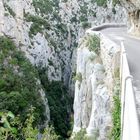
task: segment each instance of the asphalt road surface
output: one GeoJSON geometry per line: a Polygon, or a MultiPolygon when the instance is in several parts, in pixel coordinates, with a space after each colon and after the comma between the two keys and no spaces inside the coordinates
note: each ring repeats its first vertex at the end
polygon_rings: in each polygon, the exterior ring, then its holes
{"type": "Polygon", "coordinates": [[[136,101],[137,109],[139,116],[140,118],[140,39],[137,39],[133,37],[128,34],[127,33],[127,29],[124,27],[121,27],[117,28],[107,28],[102,30],[101,32],[105,35],[110,39],[116,43],[120,45],[121,40],[123,39],[124,41],[124,45],[126,50],[128,62],[130,70],[130,72],[133,77],[133,84],[135,92],[136,101]]]}

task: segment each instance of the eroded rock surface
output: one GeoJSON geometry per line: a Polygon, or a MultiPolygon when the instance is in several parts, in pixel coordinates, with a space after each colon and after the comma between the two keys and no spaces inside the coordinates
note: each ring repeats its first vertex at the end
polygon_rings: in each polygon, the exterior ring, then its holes
{"type": "MultiPolygon", "coordinates": [[[[125,10],[121,6],[115,5],[117,6],[113,7],[112,0],[107,1],[106,6],[97,5],[97,3],[90,0],[75,0],[59,1],[55,0],[51,1],[48,0],[51,3],[45,3],[46,6],[50,6],[43,10],[44,5],[39,5],[36,0],[0,0],[0,34],[8,37],[12,39],[17,44],[17,49],[21,49],[29,59],[32,64],[40,68],[45,68],[47,72],[48,79],[51,81],[63,81],[66,86],[70,88],[72,93],[74,92],[73,88],[72,75],[75,71],[75,66],[76,56],[77,56],[77,73],[81,72],[82,78],[82,82],[76,81],[74,111],[75,109],[74,118],[74,131],[76,131],[83,127],[88,128],[89,134],[92,129],[96,130],[100,129],[100,138],[105,137],[104,133],[105,133],[107,128],[110,121],[110,113],[108,109],[110,108],[110,99],[112,86],[108,84],[112,84],[112,72],[111,65],[116,53],[114,52],[115,48],[112,44],[108,43],[107,45],[102,45],[101,52],[101,56],[98,58],[94,52],[90,52],[87,47],[83,44],[78,48],[77,55],[75,52],[78,42],[79,38],[83,36],[86,29],[92,26],[98,25],[104,23],[112,22],[119,23],[126,22],[125,10]],[[96,57],[92,62],[90,57],[96,57]],[[103,113],[101,116],[101,111],[103,113]],[[105,118],[105,114],[107,115],[105,118]]],[[[40,92],[47,109],[46,112],[50,112],[49,111],[47,103],[47,99],[45,99],[43,88],[40,92]]],[[[41,0],[45,2],[46,0],[41,0]]],[[[47,117],[49,118],[49,113],[47,117]]]]}
{"type": "Polygon", "coordinates": [[[122,5],[126,8],[128,15],[129,29],[129,33],[130,33],[136,36],[140,36],[140,1],[138,0],[130,0],[128,1],[125,0],[121,1],[122,5]]]}
{"type": "Polygon", "coordinates": [[[74,111],[74,127],[73,131],[76,132],[80,131],[82,128],[86,128],[88,136],[93,135],[97,138],[97,139],[102,140],[106,139],[112,124],[111,117],[112,98],[113,96],[114,74],[114,73],[119,66],[119,59],[120,47],[115,44],[104,36],[100,35],[101,44],[100,49],[100,54],[97,55],[94,51],[90,51],[88,46],[87,43],[89,35],[93,35],[93,32],[88,32],[86,36],[81,42],[77,51],[77,71],[76,71],[78,79],[76,78],[75,90],[74,111]]]}

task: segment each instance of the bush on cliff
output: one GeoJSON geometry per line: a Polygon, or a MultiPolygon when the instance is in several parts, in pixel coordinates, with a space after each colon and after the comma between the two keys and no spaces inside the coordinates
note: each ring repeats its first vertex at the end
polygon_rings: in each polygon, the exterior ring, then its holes
{"type": "Polygon", "coordinates": [[[35,113],[34,111],[35,120],[35,124],[38,124],[43,121],[45,116],[43,114],[44,110],[44,106],[41,98],[39,92],[40,87],[37,84],[38,73],[29,61],[29,60],[25,58],[24,54],[20,51],[10,39],[6,37],[0,37],[0,111],[5,111],[3,112],[12,111],[15,115],[19,115],[21,122],[24,122],[26,118],[26,114],[28,113],[29,109],[30,105],[31,106],[35,107],[35,113]]]}
{"type": "Polygon", "coordinates": [[[71,124],[70,125],[71,119],[72,105],[73,105],[72,98],[68,93],[66,88],[62,82],[63,81],[51,81],[51,82],[48,80],[47,73],[45,68],[43,68],[39,70],[39,75],[41,80],[41,84],[42,84],[46,92],[46,96],[48,100],[50,111],[50,118],[51,118],[50,122],[54,127],[55,130],[57,134],[61,136],[62,137],[58,139],[60,140],[64,140],[63,139],[69,138],[70,134],[71,124]]]}
{"type": "Polygon", "coordinates": [[[27,114],[25,122],[20,122],[20,120],[18,116],[14,117],[16,116],[11,112],[0,112],[0,123],[1,121],[0,130],[0,140],[10,140],[8,139],[15,140],[19,140],[17,139],[24,140],[35,140],[39,139],[37,138],[39,133],[42,134],[40,140],[58,140],[59,136],[56,135],[52,126],[45,128],[42,133],[35,127],[34,128],[33,124],[35,120],[34,113],[34,109],[32,106],[30,109],[30,113],[27,114]]]}

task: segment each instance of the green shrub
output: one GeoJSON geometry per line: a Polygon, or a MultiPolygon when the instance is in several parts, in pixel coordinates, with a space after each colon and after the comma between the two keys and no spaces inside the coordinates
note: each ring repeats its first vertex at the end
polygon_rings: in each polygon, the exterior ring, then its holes
{"type": "Polygon", "coordinates": [[[15,13],[10,6],[5,3],[4,4],[5,9],[10,13],[10,16],[11,14],[14,18],[16,15],[15,13]]]}
{"type": "Polygon", "coordinates": [[[117,4],[120,4],[120,0],[113,0],[113,4],[114,8],[117,4]]]}
{"type": "Polygon", "coordinates": [[[96,0],[98,6],[101,6],[106,7],[107,5],[107,0],[96,0]]]}
{"type": "Polygon", "coordinates": [[[99,48],[100,50],[100,38],[96,35],[91,35],[87,37],[87,46],[90,51],[94,51],[98,56],[100,52],[99,48]]]}
{"type": "Polygon", "coordinates": [[[91,23],[87,22],[82,22],[82,26],[84,29],[89,28],[91,28],[91,23]]]}
{"type": "Polygon", "coordinates": [[[112,10],[113,14],[116,14],[116,10],[113,6],[112,10]]]}
{"type": "Polygon", "coordinates": [[[53,2],[50,0],[33,0],[33,5],[35,8],[36,12],[44,14],[46,14],[46,15],[53,12],[53,10],[54,2],[53,2]]]}
{"type": "Polygon", "coordinates": [[[13,42],[9,39],[5,37],[0,37],[0,88],[0,110],[6,111],[7,110],[12,111],[15,115],[19,114],[21,122],[24,122],[26,114],[27,114],[31,105],[36,108],[35,111],[35,120],[36,124],[43,123],[44,117],[45,117],[43,112],[45,108],[39,93],[40,88],[37,84],[37,82],[38,74],[36,70],[29,61],[29,60],[25,58],[24,54],[19,50],[16,47],[13,42]]]}
{"type": "Polygon", "coordinates": [[[1,121],[0,130],[0,139],[3,140],[7,140],[9,136],[11,137],[15,137],[15,136],[17,132],[16,128],[12,127],[9,121],[13,120],[15,116],[10,112],[4,113],[6,112],[0,112],[0,123],[1,121]]]}
{"type": "Polygon", "coordinates": [[[4,16],[8,17],[6,16],[9,16],[9,13],[5,12],[4,15],[4,16]]]}
{"type": "Polygon", "coordinates": [[[120,140],[121,128],[121,109],[120,100],[119,96],[114,96],[114,107],[112,113],[113,128],[112,128],[110,137],[112,137],[109,139],[113,140],[112,139],[116,140],[120,140]]]}
{"type": "Polygon", "coordinates": [[[73,134],[74,136],[74,138],[70,140],[87,140],[85,136],[86,132],[86,130],[85,129],[81,129],[78,133],[73,134]]]}
{"type": "Polygon", "coordinates": [[[93,11],[93,9],[90,9],[89,12],[89,14],[93,16],[93,17],[97,17],[97,16],[96,13],[97,15],[96,11],[93,11]]]}
{"type": "Polygon", "coordinates": [[[75,23],[78,22],[77,17],[75,16],[71,18],[71,22],[73,23],[74,21],[75,23]]]}
{"type": "Polygon", "coordinates": [[[87,136],[86,135],[86,130],[85,129],[81,129],[78,133],[73,134],[73,138],[69,139],[72,140],[97,140],[97,135],[96,133],[94,137],[94,135],[89,137],[87,136]]]}
{"type": "Polygon", "coordinates": [[[0,130],[0,139],[2,140],[6,140],[10,139],[15,140],[20,139],[33,140],[37,140],[37,136],[39,133],[43,135],[42,136],[40,140],[46,140],[47,137],[47,140],[58,140],[59,136],[55,134],[53,127],[51,126],[46,127],[41,133],[37,128],[33,126],[34,121],[35,121],[34,113],[34,109],[32,106],[30,109],[30,113],[27,114],[25,122],[21,123],[19,117],[17,116],[16,118],[15,115],[13,113],[9,112],[0,112],[0,123],[1,121],[0,130]]]}
{"type": "Polygon", "coordinates": [[[62,140],[68,138],[70,135],[71,123],[71,118],[72,106],[73,104],[72,99],[68,93],[66,88],[61,81],[53,81],[51,83],[48,79],[47,74],[47,70],[44,68],[43,68],[39,70],[39,73],[41,81],[42,84],[45,89],[47,98],[48,100],[50,110],[50,114],[51,122],[49,123],[53,124],[55,130],[57,134],[61,136],[62,137],[58,139],[62,140]]]}
{"type": "Polygon", "coordinates": [[[88,9],[87,2],[86,4],[85,2],[83,6],[80,6],[80,13],[83,15],[87,15],[87,11],[88,9]]]}
{"type": "Polygon", "coordinates": [[[48,64],[49,66],[53,66],[54,65],[52,60],[48,59],[48,64]]]}
{"type": "Polygon", "coordinates": [[[116,68],[114,71],[114,77],[115,81],[119,81],[120,75],[120,68],[116,68]]]}
{"type": "Polygon", "coordinates": [[[101,6],[106,7],[107,5],[107,0],[91,0],[92,3],[95,3],[96,2],[98,6],[101,6]]]}
{"type": "Polygon", "coordinates": [[[87,22],[88,18],[87,20],[87,16],[81,15],[79,19],[81,23],[82,22],[87,22]]]}
{"type": "Polygon", "coordinates": [[[66,34],[64,33],[68,34],[67,30],[67,26],[65,24],[61,23],[57,24],[55,26],[57,30],[63,34],[66,34]]]}
{"type": "MultiPolygon", "coordinates": [[[[120,88],[121,90],[120,83],[120,79],[118,78],[114,79],[116,80],[114,88],[114,95],[113,100],[114,106],[112,110],[112,120],[113,124],[109,139],[114,140],[120,140],[121,128],[121,109],[120,94],[121,94],[120,91],[121,93],[120,88]]],[[[118,76],[118,71],[116,75],[118,76]]]]}
{"type": "Polygon", "coordinates": [[[45,27],[43,28],[50,29],[50,24],[44,19],[38,16],[31,15],[29,14],[25,14],[25,19],[27,22],[31,22],[36,23],[41,26],[42,25],[45,27]]]}
{"type": "Polygon", "coordinates": [[[42,33],[43,28],[41,27],[43,26],[39,26],[37,23],[33,23],[30,28],[29,34],[29,38],[30,36],[32,39],[33,35],[36,35],[38,33],[42,33]]]}
{"type": "Polygon", "coordinates": [[[50,30],[51,26],[50,25],[47,21],[42,18],[38,16],[34,16],[29,14],[24,14],[25,18],[27,22],[33,22],[30,28],[29,36],[32,37],[34,36],[32,35],[36,35],[39,31],[40,33],[43,32],[44,29],[46,29],[50,30]]]}
{"type": "Polygon", "coordinates": [[[79,74],[78,72],[74,78],[75,82],[77,79],[81,84],[82,80],[82,75],[79,71],[79,74]]]}

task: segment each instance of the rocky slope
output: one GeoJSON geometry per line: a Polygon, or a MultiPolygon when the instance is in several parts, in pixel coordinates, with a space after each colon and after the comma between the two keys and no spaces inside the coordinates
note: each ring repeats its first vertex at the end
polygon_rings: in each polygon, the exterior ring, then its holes
{"type": "Polygon", "coordinates": [[[111,117],[112,97],[114,96],[113,91],[114,81],[115,83],[114,75],[116,70],[118,70],[119,66],[119,58],[120,48],[111,41],[109,40],[105,37],[101,35],[98,35],[99,37],[93,34],[95,33],[90,31],[86,35],[81,41],[77,51],[77,69],[76,74],[77,72],[75,87],[74,113],[74,132],[78,132],[79,131],[83,128],[87,128],[87,133],[89,136],[93,135],[100,140],[107,139],[107,135],[108,135],[112,124],[111,121],[111,117]],[[97,37],[99,39],[97,42],[97,37]],[[99,41],[101,42],[99,44],[98,41],[99,41]],[[99,51],[96,50],[99,49],[99,51]]]}
{"type": "Polygon", "coordinates": [[[52,1],[44,3],[49,5],[43,8],[43,0],[40,3],[35,0],[17,0],[19,1],[14,0],[8,1],[4,0],[4,1],[1,0],[0,5],[1,15],[0,13],[1,22],[0,26],[1,34],[8,36],[13,39],[20,48],[25,52],[27,56],[33,64],[38,65],[44,66],[48,68],[48,75],[49,79],[54,80],[60,80],[63,76],[67,84],[67,79],[65,75],[70,75],[70,67],[72,52],[73,48],[77,46],[77,41],[80,36],[84,34],[84,29],[83,29],[85,22],[91,23],[92,25],[96,25],[105,22],[121,22],[125,21],[125,18],[123,12],[120,7],[116,6],[114,13],[110,3],[108,3],[109,8],[98,7],[95,3],[89,0],[82,1],[78,1],[74,0],[65,2],[58,1],[52,2],[52,1]]]}
{"type": "MultiPolygon", "coordinates": [[[[17,0],[0,0],[0,35],[5,36],[11,39],[15,42],[17,49],[22,50],[33,65],[37,67],[37,70],[44,70],[43,76],[41,73],[41,77],[46,77],[47,80],[45,82],[41,79],[38,80],[44,87],[40,90],[41,96],[44,100],[46,108],[46,115],[48,119],[50,118],[49,109],[47,101],[45,94],[50,93],[54,93],[49,90],[45,89],[46,83],[49,83],[51,81],[58,81],[63,83],[66,87],[70,89],[68,95],[73,95],[74,91],[72,77],[73,73],[75,73],[75,65],[76,53],[75,53],[79,38],[83,36],[86,29],[87,28],[106,22],[116,22],[121,23],[126,21],[125,10],[121,7],[115,4],[115,8],[113,1],[105,1],[83,0],[68,0],[64,1],[60,0],[17,0]]],[[[88,95],[91,100],[91,88],[98,82],[100,83],[105,77],[103,70],[108,68],[101,63],[92,64],[89,60],[86,68],[85,65],[87,58],[92,53],[84,47],[82,49],[78,49],[77,56],[77,72],[81,72],[83,77],[88,77],[84,82],[80,84],[76,82],[76,96],[75,100],[79,100],[84,101],[84,105],[82,104],[74,105],[74,109],[80,113],[79,108],[84,108],[83,113],[78,116],[82,119],[79,121],[77,114],[74,114],[75,118],[75,127],[87,127],[90,119],[90,111],[87,111],[87,106],[89,106],[89,110],[96,111],[91,107],[92,103],[90,100],[89,105],[88,105],[85,99],[85,95],[88,95]],[[87,67],[93,68],[95,65],[95,73],[89,70],[86,72],[87,67]],[[88,81],[91,86],[87,88],[84,84],[88,81]],[[83,96],[78,98],[77,93],[79,94],[81,91],[83,96]],[[82,91],[83,87],[85,90],[89,90],[90,93],[82,91]],[[95,80],[95,76],[100,79],[97,81],[95,80]],[[78,86],[80,86],[80,92],[78,87],[78,86]]],[[[105,104],[109,105],[109,97],[107,87],[102,83],[97,86],[92,90],[96,90],[96,94],[100,93],[102,97],[104,93],[106,97],[103,97],[106,101],[103,101],[103,104],[97,115],[99,117],[101,110],[108,114],[107,108],[104,108],[105,104]]],[[[69,114],[71,113],[70,109],[66,109],[69,114]]],[[[102,61],[109,61],[105,59],[107,58],[102,58],[102,61]]],[[[105,55],[106,52],[102,52],[102,56],[105,55]]],[[[104,133],[105,126],[101,131],[104,133]]],[[[103,121],[107,123],[109,119],[103,121]]],[[[48,89],[48,86],[53,87],[48,84],[47,86],[48,89]]],[[[61,100],[65,95],[62,95],[61,100]]],[[[100,124],[99,127],[103,127],[100,124]]],[[[52,111],[54,109],[51,107],[52,111]]],[[[91,124],[93,123],[91,119],[91,124]]],[[[55,102],[55,99],[52,100],[55,102]]],[[[97,100],[98,96],[95,100],[97,100]]]]}
{"type": "Polygon", "coordinates": [[[131,1],[122,0],[121,2],[124,7],[126,8],[128,15],[129,32],[134,35],[139,36],[140,36],[140,1],[138,0],[129,0],[131,1]]]}

